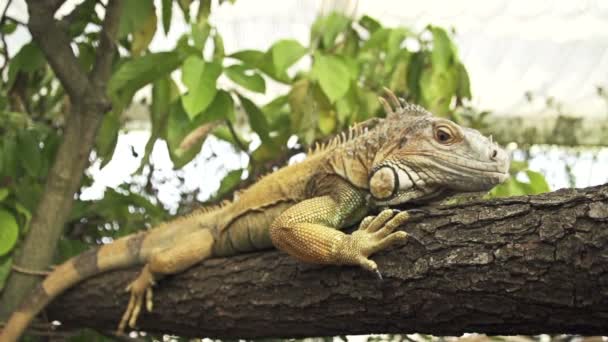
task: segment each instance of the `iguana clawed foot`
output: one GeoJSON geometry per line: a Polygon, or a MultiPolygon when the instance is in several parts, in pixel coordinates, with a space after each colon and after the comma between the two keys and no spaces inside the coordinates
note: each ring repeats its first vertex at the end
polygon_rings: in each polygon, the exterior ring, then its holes
{"type": "Polygon", "coordinates": [[[382,280],[382,276],[379,271],[376,263],[368,258],[371,255],[386,248],[392,244],[404,242],[407,238],[408,234],[403,231],[394,232],[394,230],[408,220],[409,216],[408,212],[399,212],[391,209],[387,209],[375,216],[366,217],[361,223],[358,230],[354,232],[342,241],[342,245],[337,250],[339,254],[338,259],[345,264],[351,264],[358,265],[369,271],[374,273],[382,280]]]}
{"type": "Polygon", "coordinates": [[[145,266],[137,278],[127,286],[126,291],[131,293],[130,300],[121,320],[116,334],[123,334],[127,324],[132,328],[134,328],[138,317],[141,311],[141,307],[145,298],[147,311],[152,311],[153,303],[153,295],[152,286],[155,284],[154,277],[147,266],[145,266]]]}

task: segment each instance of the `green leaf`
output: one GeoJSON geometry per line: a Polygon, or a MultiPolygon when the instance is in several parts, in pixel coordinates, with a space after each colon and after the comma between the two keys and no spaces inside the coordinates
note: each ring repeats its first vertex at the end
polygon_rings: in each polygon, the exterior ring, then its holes
{"type": "Polygon", "coordinates": [[[3,138],[1,148],[1,152],[0,156],[2,159],[2,175],[7,176],[13,177],[17,177],[18,167],[18,163],[17,142],[14,134],[6,134],[3,138]]]}
{"type": "Polygon", "coordinates": [[[249,69],[244,65],[234,65],[227,67],[224,71],[226,76],[236,83],[244,87],[245,88],[255,92],[264,93],[265,91],[265,82],[262,76],[258,73],[249,69]]]}
{"type": "Polygon", "coordinates": [[[381,28],[381,24],[375,19],[367,15],[365,15],[359,20],[359,24],[371,33],[372,33],[381,28]]]}
{"type": "Polygon", "coordinates": [[[184,152],[180,149],[180,145],[183,139],[195,128],[188,115],[183,108],[181,101],[176,101],[170,105],[170,111],[167,123],[167,127],[166,140],[169,148],[170,156],[175,168],[178,169],[182,167],[192,160],[199,152],[199,148],[191,148],[184,152]]]}
{"type": "Polygon", "coordinates": [[[42,158],[37,135],[31,130],[21,131],[19,135],[17,150],[19,154],[19,160],[21,165],[30,176],[36,178],[39,176],[41,167],[42,158]]]}
{"type": "Polygon", "coordinates": [[[345,32],[351,23],[351,19],[343,14],[335,11],[326,16],[318,18],[312,26],[311,35],[311,40],[315,41],[316,39],[321,38],[322,46],[325,50],[329,49],[335,45],[335,41],[339,34],[345,32]]]}
{"type": "Polygon", "coordinates": [[[30,73],[42,68],[46,64],[46,60],[42,52],[35,43],[31,42],[22,47],[17,54],[10,59],[9,65],[8,78],[6,84],[6,89],[11,89],[19,71],[30,73]]]}
{"type": "Polygon", "coordinates": [[[0,29],[0,33],[7,35],[11,34],[16,30],[17,24],[17,23],[9,19],[5,19],[0,29]]]}
{"type": "Polygon", "coordinates": [[[204,49],[206,42],[211,30],[211,26],[206,21],[202,23],[191,23],[191,34],[194,45],[200,52],[204,49]]]}
{"type": "Polygon", "coordinates": [[[67,30],[69,37],[74,38],[78,36],[82,35],[87,25],[94,24],[99,25],[101,22],[95,10],[95,8],[97,1],[93,0],[84,0],[74,8],[69,15],[69,19],[66,21],[70,24],[67,30]]]}
{"type": "Polygon", "coordinates": [[[154,4],[152,0],[125,0],[123,3],[123,8],[120,17],[120,21],[118,35],[119,38],[123,38],[132,33],[141,29],[149,19],[150,16],[154,14],[155,10],[154,4]]]}
{"type": "Polygon", "coordinates": [[[218,91],[212,102],[204,112],[200,115],[200,119],[196,120],[197,126],[203,123],[226,119],[231,121],[235,121],[234,104],[233,100],[229,93],[223,90],[218,90],[218,91]]]}
{"type": "Polygon", "coordinates": [[[457,70],[453,69],[436,69],[425,69],[422,73],[420,80],[421,103],[430,111],[438,115],[445,115],[449,112],[449,108],[452,98],[455,94],[457,83],[457,70]]]}
{"type": "Polygon", "coordinates": [[[469,78],[468,73],[465,67],[462,63],[458,62],[457,66],[458,74],[458,82],[456,92],[456,96],[460,99],[467,99],[471,100],[472,96],[470,88],[470,82],[469,78]]]}
{"type": "Polygon", "coordinates": [[[144,154],[139,167],[134,173],[140,173],[145,165],[149,162],[149,158],[155,143],[158,138],[164,136],[164,132],[166,132],[166,125],[169,112],[169,105],[171,101],[171,95],[173,82],[170,77],[165,77],[154,82],[152,89],[152,103],[150,107],[150,119],[152,126],[151,133],[144,150],[144,154]]]}
{"type": "Polygon", "coordinates": [[[254,132],[258,134],[263,143],[269,142],[269,126],[264,114],[252,101],[245,97],[239,94],[238,96],[241,103],[244,109],[247,114],[249,119],[249,123],[254,132]]]}
{"type": "Polygon", "coordinates": [[[223,39],[220,34],[216,30],[214,35],[213,36],[214,47],[213,54],[213,59],[218,62],[221,62],[225,55],[225,52],[223,39]]]}
{"type": "Polygon", "coordinates": [[[222,197],[231,192],[241,181],[241,177],[243,172],[242,168],[238,170],[234,170],[229,172],[222,180],[219,188],[215,196],[216,197],[222,197]]]}
{"type": "Polygon", "coordinates": [[[19,233],[19,228],[16,221],[14,216],[9,212],[0,208],[0,257],[10,252],[14,247],[18,239],[19,233]]]}
{"type": "Polygon", "coordinates": [[[431,59],[433,68],[438,69],[436,68],[447,69],[455,60],[456,52],[453,44],[446,31],[439,27],[434,26],[430,26],[429,29],[431,31],[433,38],[433,48],[431,54],[431,59]]]}
{"type": "Polygon", "coordinates": [[[6,188],[0,188],[0,202],[6,199],[10,193],[10,189],[6,188]]]}
{"type": "Polygon", "coordinates": [[[115,149],[118,139],[119,131],[121,127],[120,116],[121,110],[114,109],[105,115],[103,119],[96,138],[96,152],[98,157],[102,160],[101,167],[103,168],[111,159],[115,149]]]}
{"type": "Polygon", "coordinates": [[[182,102],[185,110],[189,117],[193,119],[208,107],[217,92],[216,82],[222,71],[221,65],[213,62],[207,63],[197,56],[190,56],[184,62],[182,69],[182,81],[188,88],[188,93],[182,96],[182,102]]]}
{"type": "Polygon", "coordinates": [[[156,32],[157,26],[157,17],[155,11],[151,11],[142,25],[132,32],[133,35],[131,47],[131,52],[133,56],[138,56],[147,49],[154,36],[156,32]]]}
{"type": "Polygon", "coordinates": [[[2,291],[6,283],[6,281],[12,269],[12,258],[10,257],[0,257],[0,292],[2,291]]]}
{"type": "Polygon", "coordinates": [[[13,206],[17,213],[23,216],[24,220],[22,227],[23,227],[22,232],[24,234],[26,234],[29,229],[29,224],[31,220],[32,216],[31,212],[21,204],[19,202],[15,202],[13,206]]]}
{"type": "Polygon", "coordinates": [[[115,100],[121,99],[120,103],[126,106],[125,100],[129,102],[135,92],[144,86],[158,79],[167,75],[179,66],[182,60],[178,52],[164,52],[147,54],[141,57],[130,60],[122,64],[118,68],[112,75],[108,83],[108,91],[111,97],[115,100]]]}
{"type": "Polygon", "coordinates": [[[328,98],[333,103],[345,95],[349,88],[351,80],[351,74],[347,65],[340,59],[334,56],[328,56],[317,53],[315,56],[315,60],[311,74],[313,78],[319,81],[321,88],[328,98]]]}
{"type": "Polygon", "coordinates": [[[192,2],[192,0],[178,0],[178,2],[179,6],[183,13],[185,21],[188,22],[190,22],[190,6],[192,2]]]}
{"type": "Polygon", "coordinates": [[[243,50],[232,54],[227,57],[233,58],[239,60],[248,65],[254,67],[258,67],[261,61],[264,57],[264,53],[260,51],[256,50],[243,50]]]}
{"type": "Polygon", "coordinates": [[[281,40],[271,46],[270,50],[272,54],[272,58],[275,70],[279,71],[284,71],[304,56],[306,52],[306,48],[304,47],[298,42],[294,40],[281,40]]]}
{"type": "Polygon", "coordinates": [[[367,41],[362,46],[361,50],[364,51],[383,48],[386,44],[386,42],[391,31],[391,29],[385,28],[380,28],[373,32],[367,41]]]}
{"type": "Polygon", "coordinates": [[[173,0],[162,0],[162,19],[163,27],[165,34],[166,35],[167,35],[170,29],[172,16],[172,10],[173,0]]]}
{"type": "Polygon", "coordinates": [[[260,61],[258,67],[268,75],[273,78],[281,82],[287,83],[291,82],[287,73],[287,69],[305,55],[307,50],[301,44],[294,40],[281,40],[276,43],[268,50],[260,61]]]}
{"type": "Polygon", "coordinates": [[[545,179],[544,175],[538,172],[530,170],[527,170],[526,173],[530,181],[529,186],[530,184],[530,190],[529,194],[538,194],[547,192],[551,191],[549,186],[545,179]]]}

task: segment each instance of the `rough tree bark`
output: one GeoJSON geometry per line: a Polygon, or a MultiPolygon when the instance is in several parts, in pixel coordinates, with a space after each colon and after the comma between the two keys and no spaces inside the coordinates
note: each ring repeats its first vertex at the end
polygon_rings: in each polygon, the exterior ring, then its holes
{"type": "MultiPolygon", "coordinates": [[[[29,18],[28,27],[35,41],[44,53],[48,61],[70,98],[71,110],[67,117],[61,144],[47,178],[45,190],[34,214],[29,229],[29,233],[16,255],[15,264],[27,269],[38,270],[45,270],[52,260],[56,246],[72,206],[74,193],[79,189],[84,171],[89,162],[89,157],[103,114],[110,109],[110,102],[106,95],[106,84],[110,76],[114,50],[114,43],[118,28],[122,0],[109,1],[107,8],[94,67],[90,73],[86,73],[72,51],[70,39],[54,17],[54,13],[64,1],[58,0],[29,0],[28,4],[29,18]]],[[[9,278],[0,300],[0,318],[6,319],[16,306],[38,281],[38,277],[30,275],[13,272],[9,278]]]]}
{"type": "MultiPolygon", "coordinates": [[[[608,185],[575,190],[562,190],[537,196],[508,198],[433,208],[426,214],[401,228],[413,236],[406,245],[393,248],[374,257],[386,279],[380,282],[372,275],[353,267],[330,267],[304,264],[276,251],[254,253],[230,258],[209,260],[183,273],[162,280],[156,289],[154,312],[142,315],[139,323],[142,330],[182,335],[229,338],[288,337],[375,333],[408,333],[417,332],[448,335],[476,332],[495,334],[573,333],[608,335],[608,185]]],[[[127,296],[122,290],[138,270],[127,270],[102,275],[83,283],[56,300],[48,310],[49,317],[63,322],[68,326],[89,326],[103,330],[114,329],[126,304],[127,296]]]]}

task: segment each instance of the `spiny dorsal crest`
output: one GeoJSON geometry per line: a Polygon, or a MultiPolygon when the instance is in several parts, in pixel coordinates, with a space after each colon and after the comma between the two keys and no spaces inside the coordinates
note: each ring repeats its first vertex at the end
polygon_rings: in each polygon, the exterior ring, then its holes
{"type": "Polygon", "coordinates": [[[408,115],[419,116],[432,115],[427,110],[422,107],[418,105],[406,102],[403,98],[398,98],[389,88],[384,88],[387,98],[379,97],[379,100],[383,106],[388,118],[395,117],[401,115],[408,115]]]}
{"type": "Polygon", "coordinates": [[[364,123],[359,123],[349,127],[347,131],[342,132],[329,140],[329,141],[323,143],[315,142],[314,146],[307,151],[307,155],[313,155],[324,151],[341,145],[367,132],[369,127],[363,124],[364,123]]]}

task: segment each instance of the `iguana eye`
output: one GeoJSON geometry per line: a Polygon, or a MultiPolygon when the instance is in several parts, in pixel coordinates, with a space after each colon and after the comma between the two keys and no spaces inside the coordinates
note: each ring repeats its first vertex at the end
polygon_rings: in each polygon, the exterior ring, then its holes
{"type": "Polygon", "coordinates": [[[444,126],[440,126],[435,129],[435,138],[439,143],[444,144],[449,144],[453,142],[454,138],[452,133],[448,128],[444,126]]]}

